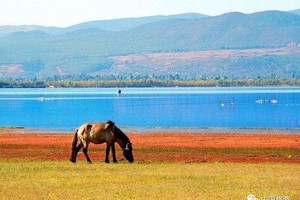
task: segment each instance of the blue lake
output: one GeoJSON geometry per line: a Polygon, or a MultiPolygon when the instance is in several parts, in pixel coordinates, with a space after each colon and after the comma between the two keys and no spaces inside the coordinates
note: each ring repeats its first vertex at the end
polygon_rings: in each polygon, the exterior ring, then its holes
{"type": "Polygon", "coordinates": [[[236,128],[300,128],[300,87],[270,87],[258,88],[254,87],[232,88],[187,88],[175,87],[173,88],[121,88],[122,92],[119,96],[117,93],[118,88],[54,88],[32,89],[0,89],[0,126],[20,126],[28,128],[35,128],[65,130],[72,130],[86,122],[100,122],[110,120],[115,121],[119,126],[132,127],[185,127],[200,128],[213,127],[236,128]]]}

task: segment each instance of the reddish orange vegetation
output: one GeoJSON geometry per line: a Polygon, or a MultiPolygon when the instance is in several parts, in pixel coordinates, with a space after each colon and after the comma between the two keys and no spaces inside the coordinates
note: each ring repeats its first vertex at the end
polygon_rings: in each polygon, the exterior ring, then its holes
{"type": "MultiPolygon", "coordinates": [[[[131,132],[128,136],[133,144],[135,160],[139,162],[164,161],[179,162],[277,162],[300,163],[300,134],[260,134],[250,133],[245,134],[203,133],[177,133],[173,134],[167,133],[147,133],[140,134],[131,132]]],[[[20,130],[8,129],[0,129],[0,158],[45,159],[50,159],[54,160],[61,159],[68,160],[70,155],[73,134],[65,133],[30,133],[26,132],[22,134],[20,130]]],[[[105,145],[97,145],[91,144],[89,150],[90,157],[95,161],[104,160],[105,145]]],[[[117,146],[117,157],[122,158],[122,154],[117,146]]],[[[84,156],[80,152],[78,160],[85,160],[84,156]]]]}

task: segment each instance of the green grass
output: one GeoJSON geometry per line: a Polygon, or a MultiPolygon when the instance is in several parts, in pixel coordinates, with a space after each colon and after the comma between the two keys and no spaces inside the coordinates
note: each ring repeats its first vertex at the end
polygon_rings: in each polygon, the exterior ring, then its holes
{"type": "Polygon", "coordinates": [[[99,161],[92,164],[88,164],[84,161],[79,161],[76,165],[66,161],[16,160],[18,159],[2,159],[0,162],[0,199],[111,199],[247,199],[248,194],[253,194],[258,198],[266,196],[288,196],[292,199],[300,199],[300,164],[287,164],[281,163],[277,164],[267,163],[258,164],[232,163],[181,163],[155,162],[153,163],[139,162],[131,164],[123,162],[116,164],[106,164],[99,161]]]}

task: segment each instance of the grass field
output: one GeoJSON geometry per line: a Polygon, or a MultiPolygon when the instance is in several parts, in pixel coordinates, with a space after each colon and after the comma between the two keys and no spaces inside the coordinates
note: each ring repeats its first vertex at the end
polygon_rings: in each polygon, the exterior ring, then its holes
{"type": "Polygon", "coordinates": [[[69,162],[72,138],[72,134],[64,133],[40,133],[22,132],[25,130],[0,129],[0,199],[28,199],[32,200],[39,199],[173,199],[247,199],[248,195],[253,194],[259,199],[291,199],[300,199],[300,134],[196,134],[192,133],[176,134],[172,133],[128,134],[134,145],[135,162],[131,164],[125,161],[119,148],[117,145],[117,157],[121,162],[117,164],[104,164],[105,145],[90,145],[89,153],[94,163],[88,165],[81,151],[78,156],[78,163],[74,164],[69,162]]]}
{"type": "Polygon", "coordinates": [[[0,199],[246,199],[249,194],[255,195],[258,199],[271,196],[289,197],[291,199],[300,199],[300,164],[272,163],[190,163],[168,162],[136,162],[132,164],[122,162],[118,164],[106,164],[101,161],[96,161],[92,164],[88,164],[82,160],[75,164],[62,160],[10,159],[0,159],[0,199]]]}

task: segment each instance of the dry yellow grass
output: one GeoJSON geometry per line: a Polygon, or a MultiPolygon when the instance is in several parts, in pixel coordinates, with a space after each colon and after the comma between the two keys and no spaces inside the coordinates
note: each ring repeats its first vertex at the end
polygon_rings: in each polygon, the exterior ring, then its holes
{"type": "Polygon", "coordinates": [[[5,159],[0,160],[0,199],[111,199],[246,199],[249,194],[253,194],[259,199],[265,196],[287,196],[291,199],[300,199],[300,173],[300,165],[296,164],[272,163],[188,163],[148,162],[137,162],[133,164],[124,163],[114,164],[105,164],[101,161],[97,161],[93,164],[88,164],[84,161],[80,161],[76,164],[61,160],[55,161],[5,159]]]}

